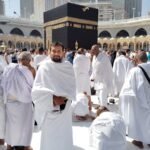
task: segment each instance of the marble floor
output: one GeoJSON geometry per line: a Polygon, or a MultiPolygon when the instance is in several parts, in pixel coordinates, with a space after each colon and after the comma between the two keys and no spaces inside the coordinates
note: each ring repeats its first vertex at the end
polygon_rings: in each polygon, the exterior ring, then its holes
{"type": "MultiPolygon", "coordinates": [[[[74,150],[95,150],[89,146],[89,128],[92,122],[93,121],[75,121],[77,122],[73,122],[72,128],[73,132],[73,138],[74,150]]],[[[31,145],[33,149],[34,150],[40,150],[40,144],[41,132],[36,132],[38,133],[33,133],[33,135],[31,145]]],[[[126,140],[127,138],[127,150],[141,150],[138,147],[134,146],[131,142],[132,139],[131,139],[127,137],[126,140]]],[[[117,104],[112,104],[108,105],[109,109],[112,111],[118,112],[118,104],[116,103],[117,104]]],[[[92,101],[95,103],[97,103],[97,97],[92,97],[92,101]]],[[[146,145],[144,145],[144,149],[142,150],[150,150],[150,148],[146,145]]],[[[0,150],[6,150],[6,147],[4,147],[4,148],[0,146],[0,150]]],[[[92,111],[94,114],[95,112],[94,107],[92,111]]],[[[118,101],[118,99],[115,100],[118,101]]]]}
{"type": "MultiPolygon", "coordinates": [[[[90,147],[89,146],[89,128],[92,122],[90,121],[85,121],[83,122],[73,122],[73,127],[72,125],[73,132],[73,136],[74,150],[95,150],[90,147]]],[[[41,134],[39,131],[38,133],[34,133],[33,135],[32,142],[31,146],[32,146],[34,150],[40,150],[40,138],[41,134]]],[[[131,139],[127,137],[127,150],[141,150],[132,144],[131,143],[131,139]]],[[[117,112],[118,110],[118,106],[115,104],[111,104],[108,106],[111,111],[113,111],[117,112]]],[[[142,150],[150,150],[147,145],[144,145],[144,149],[142,150]]],[[[97,102],[96,97],[94,97],[93,96],[92,101],[94,101],[95,104],[97,102]]]]}

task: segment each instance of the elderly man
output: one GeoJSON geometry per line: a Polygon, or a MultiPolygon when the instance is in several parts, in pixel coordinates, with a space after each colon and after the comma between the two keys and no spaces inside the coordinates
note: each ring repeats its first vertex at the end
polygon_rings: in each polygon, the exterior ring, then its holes
{"type": "Polygon", "coordinates": [[[32,134],[33,120],[32,100],[31,96],[31,92],[33,80],[33,73],[32,73],[34,69],[30,66],[31,56],[31,54],[27,52],[22,52],[18,57],[19,64],[10,64],[4,71],[1,84],[3,89],[3,94],[4,102],[6,106],[6,131],[5,140],[8,145],[8,150],[11,150],[13,146],[14,147],[20,150],[20,145],[22,148],[22,150],[31,150],[30,146],[32,134]]]}
{"type": "Polygon", "coordinates": [[[132,138],[133,139],[132,143],[140,148],[144,148],[143,143],[150,144],[150,82],[147,78],[145,74],[140,67],[141,67],[145,70],[146,74],[150,77],[150,65],[147,61],[147,57],[145,52],[143,51],[138,51],[137,55],[136,55],[135,59],[137,63],[137,67],[132,68],[129,73],[128,77],[125,82],[121,91],[120,96],[121,110],[122,114],[127,126],[128,136],[132,138]]]}
{"type": "Polygon", "coordinates": [[[71,105],[71,101],[76,99],[75,98],[76,93],[75,78],[73,68],[70,62],[64,60],[64,47],[61,43],[57,42],[51,45],[49,59],[46,60],[42,63],[41,63],[36,76],[32,91],[32,96],[35,103],[35,110],[36,120],[39,126],[41,126],[42,133],[41,140],[41,150],[72,150],[73,148],[72,135],[72,122],[71,105]]]}
{"type": "Polygon", "coordinates": [[[95,120],[93,122],[90,128],[90,146],[94,148],[94,150],[126,150],[126,139],[125,128],[125,124],[121,116],[120,115],[113,112],[110,112],[106,107],[102,106],[103,107],[99,107],[97,111],[97,116],[95,120]]]}
{"type": "Polygon", "coordinates": [[[97,92],[99,100],[99,104],[103,106],[107,106],[107,98],[108,94],[113,94],[113,74],[112,67],[110,61],[108,57],[105,53],[100,51],[98,45],[93,45],[91,49],[91,55],[93,56],[92,65],[92,71],[91,80],[94,81],[95,85],[95,88],[97,92]]]}

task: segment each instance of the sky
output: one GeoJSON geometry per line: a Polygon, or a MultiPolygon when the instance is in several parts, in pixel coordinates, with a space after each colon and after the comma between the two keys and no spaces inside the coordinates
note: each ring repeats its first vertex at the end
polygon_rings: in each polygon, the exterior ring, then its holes
{"type": "Polygon", "coordinates": [[[141,0],[143,1],[142,5],[143,3],[142,8],[142,16],[144,16],[148,14],[149,11],[150,13],[150,0],[141,0]]]}
{"type": "MultiPolygon", "coordinates": [[[[6,9],[5,14],[8,16],[15,17],[19,17],[20,15],[20,0],[4,0],[5,2],[5,7],[6,5],[5,11],[6,9]],[[14,14],[14,10],[16,13],[17,14],[14,14]]],[[[150,13],[150,0],[142,0],[142,16],[146,16],[148,13],[149,11],[150,13]]]]}

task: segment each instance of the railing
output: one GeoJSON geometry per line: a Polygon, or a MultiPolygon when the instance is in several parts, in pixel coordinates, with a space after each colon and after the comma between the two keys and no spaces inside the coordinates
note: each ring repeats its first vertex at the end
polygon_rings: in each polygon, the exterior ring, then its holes
{"type": "Polygon", "coordinates": [[[104,0],[99,0],[101,1],[95,0],[70,0],[70,2],[77,3],[100,3],[104,2],[102,3],[107,2],[112,2],[112,0],[106,0],[108,1],[104,0]]]}
{"type": "Polygon", "coordinates": [[[0,23],[5,23],[3,24],[12,23],[18,23],[29,24],[29,23],[33,25],[43,25],[43,23],[41,22],[36,21],[31,19],[23,18],[17,17],[19,18],[13,17],[9,17],[1,15],[0,16],[0,23]]]}
{"type": "MultiPolygon", "coordinates": [[[[16,23],[14,22],[19,23],[17,22],[21,23],[25,23],[23,24],[30,23],[33,25],[41,25],[44,23],[36,21],[35,21],[31,19],[22,18],[18,17],[20,18],[7,17],[2,15],[0,15],[0,23],[12,23],[10,22],[16,23]]],[[[150,16],[144,16],[140,17],[137,17],[128,19],[114,20],[105,21],[101,21],[97,22],[100,24],[98,25],[103,25],[108,24],[106,25],[112,24],[116,24],[127,23],[131,23],[139,21],[143,21],[150,20],[150,16]]]]}
{"type": "Polygon", "coordinates": [[[150,20],[150,16],[141,16],[143,17],[138,17],[127,19],[115,20],[103,21],[99,21],[99,24],[104,25],[105,24],[109,25],[110,24],[114,24],[127,23],[131,23],[139,21],[143,21],[150,20]]]}

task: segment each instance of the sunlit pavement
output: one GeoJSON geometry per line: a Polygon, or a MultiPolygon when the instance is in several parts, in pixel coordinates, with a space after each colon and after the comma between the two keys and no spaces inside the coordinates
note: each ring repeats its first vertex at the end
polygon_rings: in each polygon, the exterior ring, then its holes
{"type": "MultiPolygon", "coordinates": [[[[89,146],[89,128],[91,124],[91,122],[89,121],[85,121],[83,122],[73,122],[73,127],[72,125],[73,133],[73,138],[74,146],[74,150],[95,150],[90,147],[89,146]]],[[[41,133],[39,131],[38,133],[34,133],[33,135],[32,142],[31,147],[32,145],[33,150],[40,150],[40,137],[41,133]]],[[[141,150],[135,146],[131,143],[131,138],[130,140],[127,136],[127,150],[141,150]]],[[[111,104],[108,106],[111,110],[112,111],[117,111],[118,109],[116,104],[111,104]]],[[[150,148],[146,145],[144,145],[144,149],[142,150],[150,150],[150,148]]],[[[97,102],[96,101],[96,97],[93,97],[93,101],[97,102]]]]}

